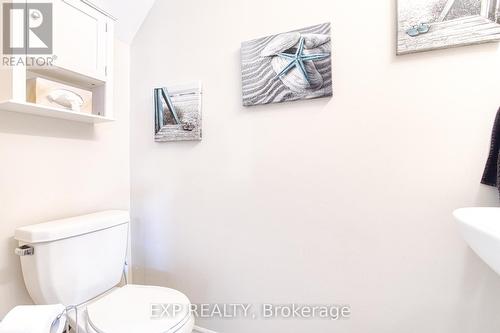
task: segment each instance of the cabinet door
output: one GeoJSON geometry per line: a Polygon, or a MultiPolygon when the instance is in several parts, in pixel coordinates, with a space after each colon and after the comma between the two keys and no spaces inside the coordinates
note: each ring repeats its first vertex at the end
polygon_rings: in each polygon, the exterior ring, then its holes
{"type": "Polygon", "coordinates": [[[107,17],[79,0],[53,0],[53,22],[54,54],[56,57],[54,64],[59,67],[68,70],[106,82],[107,36],[107,17]]]}

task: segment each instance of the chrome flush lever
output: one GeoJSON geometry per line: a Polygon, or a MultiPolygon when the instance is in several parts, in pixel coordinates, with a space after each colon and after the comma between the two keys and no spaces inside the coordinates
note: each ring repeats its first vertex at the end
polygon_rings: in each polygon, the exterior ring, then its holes
{"type": "Polygon", "coordinates": [[[15,250],[15,254],[19,256],[29,256],[34,255],[34,248],[28,245],[24,245],[20,247],[17,247],[15,250]]]}

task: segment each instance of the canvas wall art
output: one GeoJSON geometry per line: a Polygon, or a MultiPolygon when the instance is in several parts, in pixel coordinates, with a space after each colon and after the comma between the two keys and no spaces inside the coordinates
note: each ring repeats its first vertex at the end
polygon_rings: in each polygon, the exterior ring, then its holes
{"type": "Polygon", "coordinates": [[[174,141],[201,140],[202,136],[201,99],[202,95],[201,82],[196,83],[166,87],[154,88],[155,131],[155,141],[160,142],[174,141]]]}
{"type": "Polygon", "coordinates": [[[242,43],[241,48],[242,91],[243,105],[247,106],[332,96],[332,77],[330,23],[326,23],[289,32],[248,41],[242,43]]]}
{"type": "Polygon", "coordinates": [[[398,32],[397,51],[398,55],[473,44],[496,41],[500,40],[500,0],[398,0],[398,32]]]}

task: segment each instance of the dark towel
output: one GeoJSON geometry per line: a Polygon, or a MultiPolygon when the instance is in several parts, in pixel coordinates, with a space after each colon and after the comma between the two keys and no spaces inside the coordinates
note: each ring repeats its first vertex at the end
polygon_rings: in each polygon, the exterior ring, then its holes
{"type": "Polygon", "coordinates": [[[481,181],[482,184],[493,186],[499,186],[500,182],[500,174],[499,170],[500,166],[499,156],[500,144],[500,108],[497,112],[492,131],[490,149],[488,158],[485,167],[481,181]]]}

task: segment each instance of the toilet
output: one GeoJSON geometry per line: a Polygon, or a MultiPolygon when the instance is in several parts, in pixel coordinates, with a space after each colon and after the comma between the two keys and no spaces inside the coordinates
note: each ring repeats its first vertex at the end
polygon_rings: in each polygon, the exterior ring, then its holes
{"type": "Polygon", "coordinates": [[[127,284],[120,287],[125,267],[130,217],[127,211],[113,210],[16,228],[15,239],[20,243],[16,252],[20,257],[24,281],[28,291],[35,304],[62,304],[66,306],[76,306],[78,311],[68,311],[70,323],[73,328],[78,327],[79,333],[191,333],[194,325],[194,320],[189,299],[179,291],[164,287],[127,284]]]}

